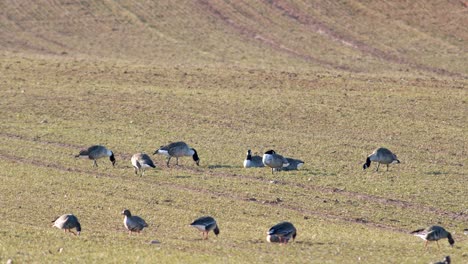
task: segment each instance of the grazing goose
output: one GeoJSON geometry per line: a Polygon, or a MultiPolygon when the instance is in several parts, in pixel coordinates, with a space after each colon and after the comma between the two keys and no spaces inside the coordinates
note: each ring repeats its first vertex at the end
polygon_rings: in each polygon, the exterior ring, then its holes
{"type": "Polygon", "coordinates": [[[202,232],[202,238],[206,240],[207,238],[208,240],[208,235],[209,231],[213,230],[214,233],[217,237],[220,232],[219,228],[216,221],[213,217],[208,216],[204,216],[197,219],[190,224],[192,226],[196,228],[200,231],[202,232]]]}
{"type": "Polygon", "coordinates": [[[272,227],[271,227],[267,233],[267,241],[272,243],[277,242],[287,244],[292,237],[293,241],[296,237],[297,233],[297,231],[293,224],[289,222],[282,222],[272,227]]]}
{"type": "Polygon", "coordinates": [[[132,156],[131,161],[135,171],[135,174],[138,175],[138,172],[141,171],[141,175],[139,176],[143,176],[145,171],[145,168],[155,168],[156,166],[148,155],[143,153],[137,153],[132,156]]]}
{"type": "Polygon", "coordinates": [[[378,163],[376,171],[378,171],[380,164],[386,164],[387,166],[387,172],[388,170],[389,164],[397,163],[401,162],[398,160],[396,155],[386,148],[381,147],[381,148],[376,149],[372,154],[367,157],[366,162],[363,166],[364,170],[368,168],[370,166],[371,162],[371,161],[376,162],[378,163]]]}
{"type": "Polygon", "coordinates": [[[268,150],[268,151],[264,153],[262,161],[264,165],[270,167],[272,170],[272,174],[274,171],[274,169],[281,169],[281,168],[289,166],[287,159],[282,156],[278,154],[273,150],[268,150]]]}
{"type": "Polygon", "coordinates": [[[168,157],[167,164],[168,168],[171,157],[176,157],[176,165],[178,165],[178,159],[179,157],[188,156],[192,156],[193,159],[197,165],[198,167],[199,165],[200,160],[197,153],[197,152],[194,148],[190,148],[185,142],[173,142],[168,145],[164,146],[162,146],[152,154],[160,154],[164,155],[168,157]]]}
{"type": "Polygon", "coordinates": [[[244,168],[263,167],[265,166],[262,161],[262,157],[258,156],[253,156],[252,157],[251,152],[250,148],[247,152],[247,154],[246,159],[245,159],[243,164],[244,166],[244,168]]]}
{"type": "Polygon", "coordinates": [[[72,214],[65,214],[55,219],[57,220],[51,221],[54,223],[53,226],[64,230],[64,232],[69,232],[75,235],[80,235],[81,230],[81,226],[77,218],[77,217],[72,214]],[[70,229],[76,228],[77,233],[76,234],[70,229]]]}
{"type": "Polygon", "coordinates": [[[116,161],[113,152],[105,147],[100,145],[94,145],[85,150],[81,150],[79,154],[75,156],[76,158],[80,157],[81,158],[88,158],[93,160],[94,161],[94,165],[92,166],[98,167],[97,162],[96,160],[101,158],[108,157],[112,163],[113,167],[114,166],[116,161]]]}
{"type": "Polygon", "coordinates": [[[144,229],[142,228],[148,227],[148,224],[141,217],[137,216],[132,216],[130,211],[128,209],[124,209],[121,214],[125,216],[123,221],[124,225],[129,232],[130,235],[133,231],[138,233],[144,229]]]}
{"type": "Polygon", "coordinates": [[[433,264],[450,264],[451,262],[450,256],[446,256],[442,261],[436,262],[433,264]]]}
{"type": "Polygon", "coordinates": [[[289,164],[287,167],[284,167],[276,170],[282,171],[281,170],[287,171],[294,170],[299,170],[304,164],[304,162],[302,160],[290,158],[286,158],[289,164]]]}
{"type": "Polygon", "coordinates": [[[425,248],[427,249],[428,242],[432,241],[436,241],[439,248],[438,240],[442,239],[447,238],[450,245],[452,247],[455,242],[452,237],[451,233],[450,233],[440,226],[431,226],[425,229],[419,229],[412,232],[410,233],[421,238],[426,241],[425,244],[425,248]]]}

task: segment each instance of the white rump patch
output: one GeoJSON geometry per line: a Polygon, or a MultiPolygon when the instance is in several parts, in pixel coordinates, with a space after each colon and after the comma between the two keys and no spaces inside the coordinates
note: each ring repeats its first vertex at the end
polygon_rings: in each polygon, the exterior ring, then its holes
{"type": "Polygon", "coordinates": [[[191,225],[201,231],[206,231],[206,227],[203,225],[191,225]]]}
{"type": "Polygon", "coordinates": [[[157,154],[163,155],[169,157],[170,156],[167,150],[163,150],[159,149],[157,152],[157,154]]]}

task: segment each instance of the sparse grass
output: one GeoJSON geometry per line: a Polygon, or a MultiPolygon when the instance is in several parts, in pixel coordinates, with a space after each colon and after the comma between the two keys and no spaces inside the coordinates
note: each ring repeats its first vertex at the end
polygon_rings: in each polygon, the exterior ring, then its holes
{"type": "Polygon", "coordinates": [[[285,1],[150,1],[133,4],[129,1],[89,1],[64,6],[57,2],[0,3],[0,8],[6,15],[0,18],[0,216],[0,262],[27,263],[324,263],[429,263],[450,255],[455,263],[468,262],[467,239],[462,233],[468,220],[467,139],[466,38],[466,12],[456,1],[440,4],[423,1],[377,3],[356,0],[335,2],[285,1]],[[182,139],[198,150],[202,165],[198,168],[189,157],[180,159],[181,166],[166,168],[164,156],[153,156],[158,168],[147,171],[145,177],[134,176],[130,156],[137,152],[153,153],[159,146],[182,139]],[[267,149],[306,161],[303,170],[271,174],[269,169],[242,169],[242,162],[248,148],[260,155],[267,149]],[[411,230],[438,223],[453,233],[456,243],[453,249],[443,240],[440,251],[433,244],[425,253],[422,240],[409,234],[411,230]],[[361,169],[366,157],[378,146],[386,146],[397,154],[402,163],[375,173],[375,163],[366,172],[361,169]],[[286,246],[266,243],[266,230],[283,219],[293,222],[298,230],[297,240],[286,246]],[[104,144],[115,152],[118,161],[114,169],[108,160],[98,160],[99,168],[92,168],[92,161],[73,158],[80,150],[93,144],[104,144]],[[188,223],[202,215],[212,215],[218,220],[222,234],[205,242],[188,223]],[[55,216],[72,212],[79,217],[84,231],[79,238],[50,227],[55,216]],[[151,225],[140,235],[129,236],[124,229],[120,213],[126,207],[151,225]],[[411,13],[410,5],[420,11],[411,13]]]}
{"type": "Polygon", "coordinates": [[[0,139],[0,152],[2,172],[2,237],[2,262],[9,258],[22,262],[149,262],[156,259],[166,262],[287,262],[335,262],[378,261],[416,263],[432,261],[448,254],[457,259],[465,259],[466,240],[460,235],[466,221],[466,155],[464,133],[466,95],[461,80],[405,79],[330,75],[323,78],[318,74],[299,74],[295,77],[263,71],[247,73],[239,69],[170,70],[116,63],[110,71],[100,71],[107,63],[63,62],[57,67],[55,61],[16,58],[3,60],[5,90],[1,105],[3,111],[0,139]],[[128,158],[136,151],[151,153],[162,144],[179,139],[187,141],[198,150],[202,163],[197,168],[189,158],[181,159],[181,168],[166,168],[163,156],[153,156],[159,168],[148,172],[143,178],[135,177],[128,158]],[[259,153],[270,147],[285,155],[306,160],[305,170],[272,175],[268,169],[246,170],[241,167],[247,147],[259,153]],[[433,247],[425,254],[419,239],[406,233],[413,229],[436,223],[443,225],[453,232],[457,243],[452,250],[444,242],[440,253],[433,247]],[[371,169],[363,172],[361,166],[366,156],[379,145],[387,146],[396,152],[403,163],[377,173],[371,169]],[[287,247],[265,243],[265,231],[280,220],[291,220],[299,229],[298,240],[287,247]],[[81,148],[96,143],[106,144],[117,154],[117,167],[113,169],[108,161],[100,160],[100,168],[92,168],[92,161],[72,158],[81,148]],[[191,220],[205,214],[216,216],[221,226],[221,235],[207,242],[199,241],[199,234],[188,226],[191,220]],[[53,217],[67,212],[74,212],[82,220],[83,232],[81,237],[73,237],[51,227],[53,217]],[[142,235],[130,237],[125,233],[119,213],[125,207],[149,221],[150,226],[142,235]],[[162,244],[150,245],[152,239],[158,239],[162,244]]]}

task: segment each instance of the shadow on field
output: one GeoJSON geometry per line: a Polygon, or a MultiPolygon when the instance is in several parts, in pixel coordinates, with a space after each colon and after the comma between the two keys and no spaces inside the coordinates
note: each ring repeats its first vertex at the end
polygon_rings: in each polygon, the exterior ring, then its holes
{"type": "Polygon", "coordinates": [[[209,165],[208,168],[211,169],[226,168],[234,168],[234,166],[228,165],[209,165]]]}
{"type": "MultiPolygon", "coordinates": [[[[331,245],[335,243],[331,242],[326,243],[322,242],[316,242],[296,240],[297,241],[292,241],[288,243],[293,244],[297,244],[307,246],[327,245],[331,245]]],[[[251,240],[250,243],[255,244],[267,244],[269,243],[265,240],[255,239],[256,240],[251,240]]]]}
{"type": "Polygon", "coordinates": [[[182,179],[191,178],[191,176],[183,175],[184,176],[180,175],[177,175],[179,176],[175,176],[175,178],[182,179]]]}

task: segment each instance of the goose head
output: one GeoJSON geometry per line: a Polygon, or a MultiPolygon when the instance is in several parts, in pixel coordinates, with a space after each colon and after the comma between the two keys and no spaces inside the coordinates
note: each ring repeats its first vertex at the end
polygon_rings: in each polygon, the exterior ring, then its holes
{"type": "Polygon", "coordinates": [[[127,209],[126,209],[122,211],[121,214],[128,217],[131,217],[131,212],[127,209]]]}
{"type": "Polygon", "coordinates": [[[448,233],[448,237],[447,235],[448,241],[451,247],[453,247],[453,246],[455,242],[451,234],[452,233],[448,233]]]}
{"type": "Polygon", "coordinates": [[[367,169],[371,164],[370,156],[369,158],[368,156],[364,165],[363,163],[363,170],[367,169]]]}
{"type": "Polygon", "coordinates": [[[218,236],[220,232],[220,230],[218,226],[216,225],[215,229],[213,231],[216,236],[218,236]]]}
{"type": "Polygon", "coordinates": [[[76,225],[77,235],[80,235],[81,231],[81,226],[79,222],[77,222],[76,225]]]}
{"type": "Polygon", "coordinates": [[[192,157],[195,162],[197,166],[199,166],[200,160],[198,156],[197,151],[193,148],[190,149],[192,150],[194,154],[193,153],[192,157]]]}
{"type": "Polygon", "coordinates": [[[111,152],[111,154],[109,158],[113,166],[115,166],[116,160],[113,152],[111,152]]]}

